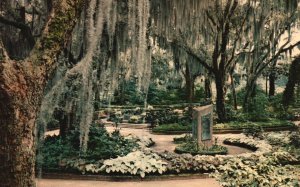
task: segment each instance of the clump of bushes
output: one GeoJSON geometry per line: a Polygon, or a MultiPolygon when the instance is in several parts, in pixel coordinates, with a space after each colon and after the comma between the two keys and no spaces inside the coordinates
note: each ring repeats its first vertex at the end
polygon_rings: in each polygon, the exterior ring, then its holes
{"type": "Polygon", "coordinates": [[[170,173],[206,173],[215,171],[216,167],[223,163],[223,162],[226,158],[225,159],[217,157],[207,156],[193,156],[190,154],[179,154],[167,152],[165,152],[160,154],[161,157],[166,160],[168,164],[167,167],[167,171],[170,173]]]}
{"type": "MultiPolygon", "coordinates": [[[[157,173],[161,174],[165,172],[167,169],[167,162],[162,161],[162,159],[155,153],[151,153],[147,154],[141,151],[135,151],[137,152],[132,152],[125,156],[116,158],[115,159],[105,160],[102,167],[101,166],[100,171],[104,171],[107,173],[120,173],[125,174],[140,175],[143,179],[147,173],[148,174],[153,173],[153,174],[157,173]]],[[[92,169],[94,168],[92,167],[91,167],[91,171],[97,171],[92,169]]]]}
{"type": "Polygon", "coordinates": [[[239,186],[252,186],[256,187],[263,186],[271,187],[276,186],[299,186],[299,182],[296,177],[294,168],[290,166],[283,166],[278,162],[282,155],[277,153],[272,153],[274,154],[268,155],[253,156],[251,157],[242,159],[238,158],[229,159],[225,164],[218,167],[217,172],[212,175],[220,182],[222,186],[228,187],[239,186]]]}
{"type": "Polygon", "coordinates": [[[300,149],[300,131],[298,130],[299,131],[293,132],[290,136],[290,141],[291,145],[292,145],[297,148],[300,149]]]}
{"type": "Polygon", "coordinates": [[[184,132],[191,132],[192,130],[192,125],[190,124],[184,124],[175,123],[171,124],[166,124],[158,126],[154,128],[153,127],[153,132],[160,133],[160,132],[164,133],[169,132],[177,132],[175,131],[184,132]]]}
{"type": "Polygon", "coordinates": [[[186,135],[179,137],[175,137],[173,138],[173,142],[176,144],[185,143],[183,142],[193,141],[193,138],[191,134],[186,134],[186,135]]]}
{"type": "MultiPolygon", "coordinates": [[[[230,120],[234,120],[245,119],[249,121],[265,121],[268,119],[269,115],[268,109],[269,103],[268,97],[261,88],[257,88],[255,92],[255,96],[249,98],[248,102],[247,102],[245,108],[243,110],[242,114],[239,114],[234,111],[229,107],[227,107],[228,115],[230,116],[228,116],[230,120]],[[242,119],[241,117],[237,115],[242,115],[242,119]]],[[[244,104],[244,100],[246,92],[245,88],[244,88],[236,92],[237,98],[237,105],[239,106],[243,106],[244,104]]],[[[233,105],[233,96],[230,94],[228,94],[228,103],[232,105],[233,105]]]]}
{"type": "Polygon", "coordinates": [[[147,113],[145,120],[150,123],[156,121],[157,121],[158,124],[166,124],[177,123],[181,123],[185,122],[189,120],[188,114],[186,112],[182,114],[178,114],[177,112],[170,108],[166,108],[168,109],[152,110],[148,112],[147,113]]]}
{"type": "Polygon", "coordinates": [[[244,129],[243,132],[246,136],[251,136],[255,138],[263,139],[263,135],[264,131],[262,127],[263,126],[258,125],[254,123],[249,122],[248,124],[249,128],[244,129]]]}
{"type": "Polygon", "coordinates": [[[75,159],[83,159],[87,161],[106,159],[111,158],[115,158],[118,156],[123,156],[138,148],[138,145],[135,140],[130,139],[126,139],[120,135],[119,131],[116,131],[110,135],[103,126],[92,125],[90,128],[89,139],[88,144],[88,148],[86,153],[81,153],[79,147],[79,131],[75,130],[70,133],[64,141],[60,136],[51,136],[46,137],[43,145],[39,151],[43,158],[38,160],[40,163],[44,169],[59,168],[62,160],[75,159]]]}

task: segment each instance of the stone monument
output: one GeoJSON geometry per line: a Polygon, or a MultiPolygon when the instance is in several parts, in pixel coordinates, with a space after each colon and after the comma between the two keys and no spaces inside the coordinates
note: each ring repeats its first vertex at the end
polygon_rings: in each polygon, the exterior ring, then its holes
{"type": "Polygon", "coordinates": [[[193,112],[192,131],[193,136],[197,141],[199,146],[202,146],[209,147],[213,145],[213,105],[209,105],[205,106],[194,108],[193,112]]]}

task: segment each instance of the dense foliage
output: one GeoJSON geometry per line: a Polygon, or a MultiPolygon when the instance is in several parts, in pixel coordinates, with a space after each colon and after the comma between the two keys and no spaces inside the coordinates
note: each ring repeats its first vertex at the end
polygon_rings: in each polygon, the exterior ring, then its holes
{"type": "Polygon", "coordinates": [[[110,135],[105,129],[104,127],[99,127],[92,124],[90,130],[87,153],[80,152],[79,145],[79,131],[74,131],[67,136],[66,140],[62,140],[60,136],[49,136],[45,138],[44,145],[41,151],[43,157],[40,161],[42,162],[42,166],[46,169],[58,168],[60,166],[61,162],[70,159],[77,159],[81,158],[87,160],[99,160],[103,159],[114,158],[118,156],[123,156],[127,154],[136,149],[138,145],[135,141],[130,139],[126,139],[120,135],[118,131],[116,131],[110,135]]]}

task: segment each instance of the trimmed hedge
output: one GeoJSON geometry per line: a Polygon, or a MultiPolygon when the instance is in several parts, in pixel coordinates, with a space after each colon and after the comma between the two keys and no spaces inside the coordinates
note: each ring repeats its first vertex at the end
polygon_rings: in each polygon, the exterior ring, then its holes
{"type": "MultiPolygon", "coordinates": [[[[246,122],[244,123],[235,121],[227,123],[214,125],[213,129],[215,133],[230,132],[235,133],[239,133],[243,132],[243,130],[251,128],[251,124],[255,124],[262,127],[264,130],[269,131],[275,131],[276,129],[285,130],[290,130],[296,128],[295,124],[289,121],[285,120],[274,119],[270,119],[270,120],[262,122],[246,122]]],[[[184,125],[175,123],[173,124],[164,124],[156,127],[152,129],[153,134],[154,133],[169,134],[178,134],[187,133],[192,131],[192,127],[190,124],[186,125],[184,125]]]]}

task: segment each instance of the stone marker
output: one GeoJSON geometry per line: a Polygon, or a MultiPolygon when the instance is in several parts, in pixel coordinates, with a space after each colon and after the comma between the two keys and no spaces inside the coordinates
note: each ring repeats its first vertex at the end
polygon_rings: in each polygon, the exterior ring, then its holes
{"type": "Polygon", "coordinates": [[[192,131],[193,137],[196,138],[199,146],[204,146],[209,147],[213,145],[213,105],[209,105],[205,106],[199,107],[194,108],[193,112],[192,131]]]}

